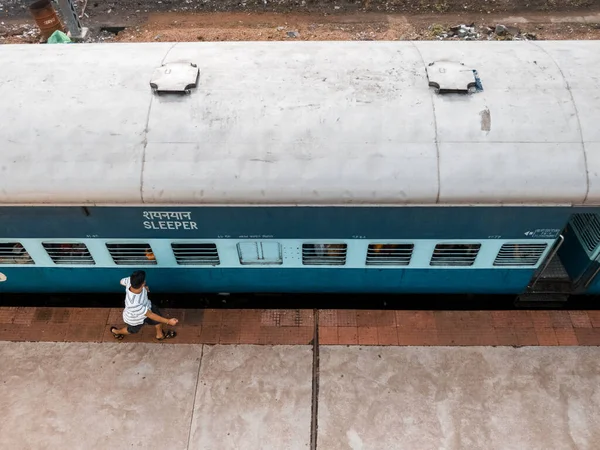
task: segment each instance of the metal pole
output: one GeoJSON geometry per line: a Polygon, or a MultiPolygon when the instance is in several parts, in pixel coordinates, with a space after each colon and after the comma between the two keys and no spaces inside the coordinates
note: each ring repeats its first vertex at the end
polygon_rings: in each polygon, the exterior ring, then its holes
{"type": "Polygon", "coordinates": [[[66,21],[69,32],[69,37],[74,40],[83,40],[87,34],[88,29],[81,26],[75,7],[74,0],[57,0],[61,11],[63,16],[66,21]]]}

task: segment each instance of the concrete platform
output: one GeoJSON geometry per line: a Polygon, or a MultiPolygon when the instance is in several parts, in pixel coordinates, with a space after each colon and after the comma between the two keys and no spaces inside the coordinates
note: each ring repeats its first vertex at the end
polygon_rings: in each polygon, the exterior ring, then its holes
{"type": "Polygon", "coordinates": [[[318,406],[317,449],[322,450],[351,449],[469,450],[600,449],[600,347],[470,347],[320,346],[319,403],[312,405],[312,350],[311,346],[195,345],[159,345],[143,343],[24,343],[0,342],[0,444],[6,449],[80,449],[89,450],[114,448],[171,449],[309,449],[311,436],[311,408],[318,406]]]}
{"type": "Polygon", "coordinates": [[[310,440],[311,376],[312,358],[310,347],[265,347],[211,347],[199,345],[103,344],[39,343],[0,343],[0,411],[0,442],[5,449],[66,449],[105,450],[109,448],[172,449],[300,449],[307,448],[310,440]]]}
{"type": "Polygon", "coordinates": [[[466,348],[322,347],[320,351],[320,383],[318,448],[330,450],[341,449],[395,449],[433,449],[456,450],[478,449],[521,450],[600,449],[600,348],[494,348],[474,347],[466,348]]]}
{"type": "Polygon", "coordinates": [[[201,367],[191,431],[190,449],[308,449],[310,444],[312,365],[312,352],[310,347],[290,346],[205,346],[203,362],[201,367]]]}
{"type": "Polygon", "coordinates": [[[186,448],[201,351],[201,346],[170,346],[99,344],[37,343],[0,343],[0,410],[4,412],[0,425],[0,434],[4,448],[21,449],[100,449],[129,447],[150,449],[166,448],[179,449],[186,448]]]}

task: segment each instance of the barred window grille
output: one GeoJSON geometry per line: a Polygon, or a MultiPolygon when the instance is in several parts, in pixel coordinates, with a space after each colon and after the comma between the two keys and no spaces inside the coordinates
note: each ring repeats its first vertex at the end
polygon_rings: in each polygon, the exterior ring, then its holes
{"type": "Polygon", "coordinates": [[[107,242],[106,246],[115,264],[120,265],[156,265],[157,263],[154,253],[150,245],[145,243],[118,243],[108,244],[107,242]]]}
{"type": "Polygon", "coordinates": [[[405,266],[409,264],[412,254],[414,248],[414,244],[369,244],[367,252],[366,265],[401,265],[405,266]]]}
{"type": "Polygon", "coordinates": [[[580,214],[575,214],[570,221],[571,225],[588,254],[591,255],[597,248],[600,243],[600,215],[593,213],[584,213],[580,214]]]}
{"type": "Polygon", "coordinates": [[[437,244],[434,250],[430,263],[431,266],[469,266],[473,265],[482,244],[437,244]]]}
{"type": "Polygon", "coordinates": [[[94,265],[95,262],[86,245],[82,243],[42,243],[44,248],[54,263],[58,265],[94,265]]]}
{"type": "Polygon", "coordinates": [[[526,243],[506,243],[508,244],[503,244],[493,264],[495,266],[535,266],[548,245],[545,243],[538,244],[526,243]]]}
{"type": "Polygon", "coordinates": [[[0,264],[34,264],[34,261],[25,249],[20,243],[16,242],[10,242],[6,243],[0,243],[0,264]]]}
{"type": "Polygon", "coordinates": [[[217,249],[216,244],[212,243],[172,243],[171,245],[177,264],[182,265],[220,265],[220,260],[217,249]]]}
{"type": "Polygon", "coordinates": [[[322,243],[315,244],[310,243],[302,245],[302,263],[305,265],[345,265],[346,261],[347,249],[347,244],[320,244],[322,243]]]}
{"type": "Polygon", "coordinates": [[[259,241],[255,242],[242,242],[237,244],[238,254],[240,263],[244,265],[279,265],[283,263],[281,244],[276,242],[259,241]]]}

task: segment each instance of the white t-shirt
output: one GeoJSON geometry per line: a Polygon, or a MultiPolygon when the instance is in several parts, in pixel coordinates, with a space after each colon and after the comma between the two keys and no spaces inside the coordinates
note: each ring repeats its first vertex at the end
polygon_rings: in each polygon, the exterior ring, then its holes
{"type": "Polygon", "coordinates": [[[126,287],[125,308],[123,312],[123,319],[126,324],[134,326],[143,324],[146,318],[146,314],[151,308],[151,303],[148,297],[147,289],[143,288],[140,294],[132,293],[129,288],[131,287],[130,278],[126,277],[121,280],[120,284],[126,287]]]}

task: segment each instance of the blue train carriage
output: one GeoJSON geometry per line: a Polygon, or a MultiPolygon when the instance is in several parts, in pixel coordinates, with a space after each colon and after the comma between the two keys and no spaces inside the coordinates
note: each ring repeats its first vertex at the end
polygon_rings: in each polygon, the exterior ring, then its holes
{"type": "Polygon", "coordinates": [[[0,141],[2,152],[0,187],[0,292],[111,292],[121,290],[117,280],[138,268],[147,269],[154,292],[360,292],[387,293],[597,293],[600,198],[598,142],[600,42],[559,42],[529,43],[342,42],[137,44],[57,46],[6,46],[0,53],[2,67],[0,141]]]}

